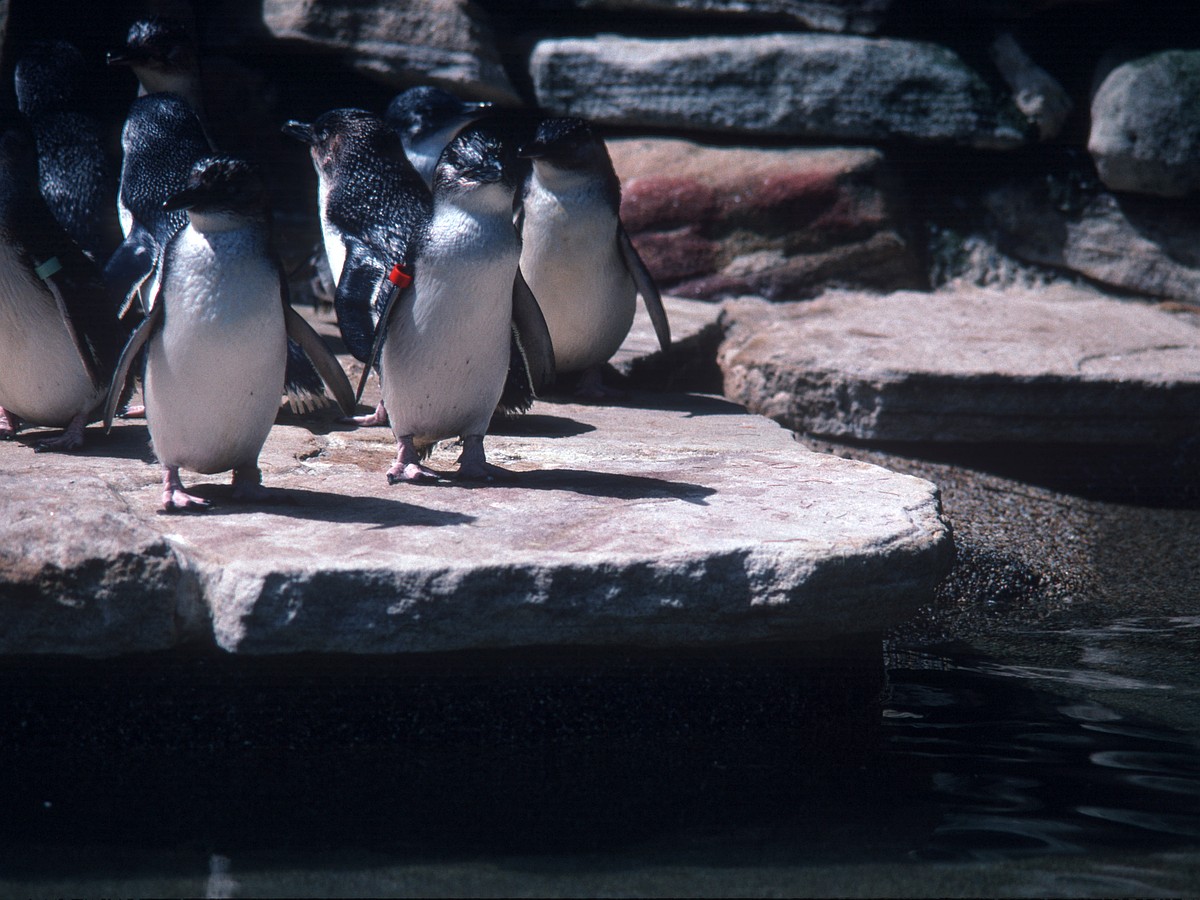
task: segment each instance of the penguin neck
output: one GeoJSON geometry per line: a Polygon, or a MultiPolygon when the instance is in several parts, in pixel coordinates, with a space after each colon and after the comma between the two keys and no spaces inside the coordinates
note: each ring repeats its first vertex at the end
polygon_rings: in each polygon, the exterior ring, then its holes
{"type": "Polygon", "coordinates": [[[440,190],[436,193],[429,235],[435,243],[469,246],[481,238],[505,240],[510,237],[515,245],[517,238],[512,221],[512,191],[499,184],[491,184],[477,187],[468,191],[440,190]]]}
{"type": "Polygon", "coordinates": [[[189,211],[189,223],[193,230],[204,235],[215,235],[229,232],[242,231],[266,233],[267,223],[263,217],[229,210],[220,210],[204,211],[193,209],[189,211]]]}
{"type": "Polygon", "coordinates": [[[595,174],[589,170],[561,166],[542,160],[534,160],[531,174],[535,184],[549,192],[557,194],[583,193],[595,190],[597,179],[595,174]]]}

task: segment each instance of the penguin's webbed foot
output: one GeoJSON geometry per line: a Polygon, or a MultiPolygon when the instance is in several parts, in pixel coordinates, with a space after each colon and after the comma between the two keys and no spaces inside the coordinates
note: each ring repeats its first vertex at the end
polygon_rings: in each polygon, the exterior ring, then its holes
{"type": "Polygon", "coordinates": [[[162,504],[163,510],[167,512],[202,509],[206,509],[212,504],[207,500],[187,493],[184,489],[176,466],[165,466],[164,470],[162,504]]]}
{"type": "Polygon", "coordinates": [[[0,406],[0,440],[8,440],[14,438],[20,427],[20,420],[16,415],[0,406]]]}
{"type": "Polygon", "coordinates": [[[145,418],[146,410],[144,404],[136,404],[130,403],[117,415],[121,418],[145,418]]]}
{"type": "Polygon", "coordinates": [[[86,426],[87,414],[79,414],[73,419],[60,436],[39,441],[34,446],[35,452],[67,452],[77,450],[84,446],[84,430],[86,426]]]}
{"type": "Polygon", "coordinates": [[[256,466],[237,467],[233,470],[232,489],[232,499],[238,502],[253,503],[281,502],[281,498],[274,492],[262,486],[261,481],[261,470],[256,466]]]}
{"type": "Polygon", "coordinates": [[[458,460],[458,468],[454,476],[457,480],[480,481],[489,481],[499,480],[510,481],[515,479],[514,473],[486,461],[482,435],[463,435],[462,440],[463,450],[458,460]]]}
{"type": "Polygon", "coordinates": [[[574,396],[579,399],[595,401],[629,400],[631,395],[628,391],[606,385],[603,380],[601,367],[593,366],[583,372],[574,391],[574,396]]]}
{"type": "Polygon", "coordinates": [[[389,418],[386,409],[381,399],[372,413],[362,416],[355,416],[345,417],[342,421],[348,423],[352,423],[360,427],[385,426],[389,425],[389,418]]]}
{"type": "Polygon", "coordinates": [[[402,483],[422,483],[427,484],[436,482],[441,479],[441,475],[435,471],[417,463],[409,463],[402,466],[398,463],[386,472],[389,485],[394,485],[402,483]]]}
{"type": "Polygon", "coordinates": [[[420,463],[420,455],[416,447],[414,437],[409,435],[399,437],[396,461],[386,474],[390,485],[402,483],[434,483],[441,479],[440,474],[420,463]]]}

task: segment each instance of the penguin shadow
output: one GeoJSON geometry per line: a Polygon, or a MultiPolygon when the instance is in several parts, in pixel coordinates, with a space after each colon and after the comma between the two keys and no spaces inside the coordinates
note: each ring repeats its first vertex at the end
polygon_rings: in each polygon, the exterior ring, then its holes
{"type": "Polygon", "coordinates": [[[498,477],[488,481],[454,480],[452,473],[444,473],[444,479],[429,486],[447,486],[470,489],[485,488],[513,488],[523,490],[570,492],[586,496],[610,498],[620,500],[676,500],[693,505],[708,506],[707,498],[716,493],[716,489],[700,485],[646,476],[563,468],[508,472],[510,477],[498,477]]]}
{"type": "Polygon", "coordinates": [[[42,450],[37,446],[43,441],[61,436],[64,432],[60,429],[41,428],[23,431],[11,439],[12,443],[20,444],[32,451],[46,455],[79,458],[114,458],[152,462],[153,458],[147,429],[144,424],[128,424],[113,429],[108,435],[104,434],[102,427],[90,426],[84,431],[84,446],[70,451],[42,450]]]}
{"type": "Polygon", "coordinates": [[[686,418],[731,415],[743,415],[747,412],[744,406],[714,395],[670,392],[661,393],[652,391],[632,390],[624,398],[596,400],[581,398],[567,393],[551,394],[539,398],[540,402],[548,404],[561,404],[582,405],[590,407],[607,407],[684,413],[686,418]]]}
{"type": "Polygon", "coordinates": [[[536,413],[528,413],[514,416],[498,416],[492,420],[487,434],[515,437],[560,438],[573,437],[596,431],[596,426],[565,416],[536,413]]]}
{"type": "Polygon", "coordinates": [[[358,496],[304,488],[276,487],[264,482],[269,497],[259,500],[239,500],[233,498],[231,483],[200,482],[186,485],[187,492],[210,502],[210,507],[192,510],[158,510],[159,516],[231,516],[265,513],[287,518],[334,524],[370,526],[374,530],[402,527],[439,527],[470,524],[476,521],[476,517],[468,514],[434,509],[383,496],[358,496]]]}

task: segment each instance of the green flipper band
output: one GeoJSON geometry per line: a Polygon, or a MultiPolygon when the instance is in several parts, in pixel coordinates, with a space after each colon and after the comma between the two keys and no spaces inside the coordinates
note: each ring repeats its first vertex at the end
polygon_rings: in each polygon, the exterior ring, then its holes
{"type": "Polygon", "coordinates": [[[45,280],[55,274],[63,268],[56,255],[54,256],[39,265],[35,269],[35,273],[40,279],[45,280]]]}

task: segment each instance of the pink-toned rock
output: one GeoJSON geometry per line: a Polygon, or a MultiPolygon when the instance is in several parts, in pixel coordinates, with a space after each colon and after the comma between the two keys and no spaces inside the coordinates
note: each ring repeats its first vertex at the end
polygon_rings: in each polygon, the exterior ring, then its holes
{"type": "Polygon", "coordinates": [[[884,291],[919,286],[923,280],[913,250],[903,233],[899,200],[881,152],[868,149],[758,149],[713,147],[680,140],[614,140],[608,144],[622,185],[622,220],[659,285],[677,296],[708,299],[754,294],[774,300],[805,299],[832,285],[884,291]]]}

